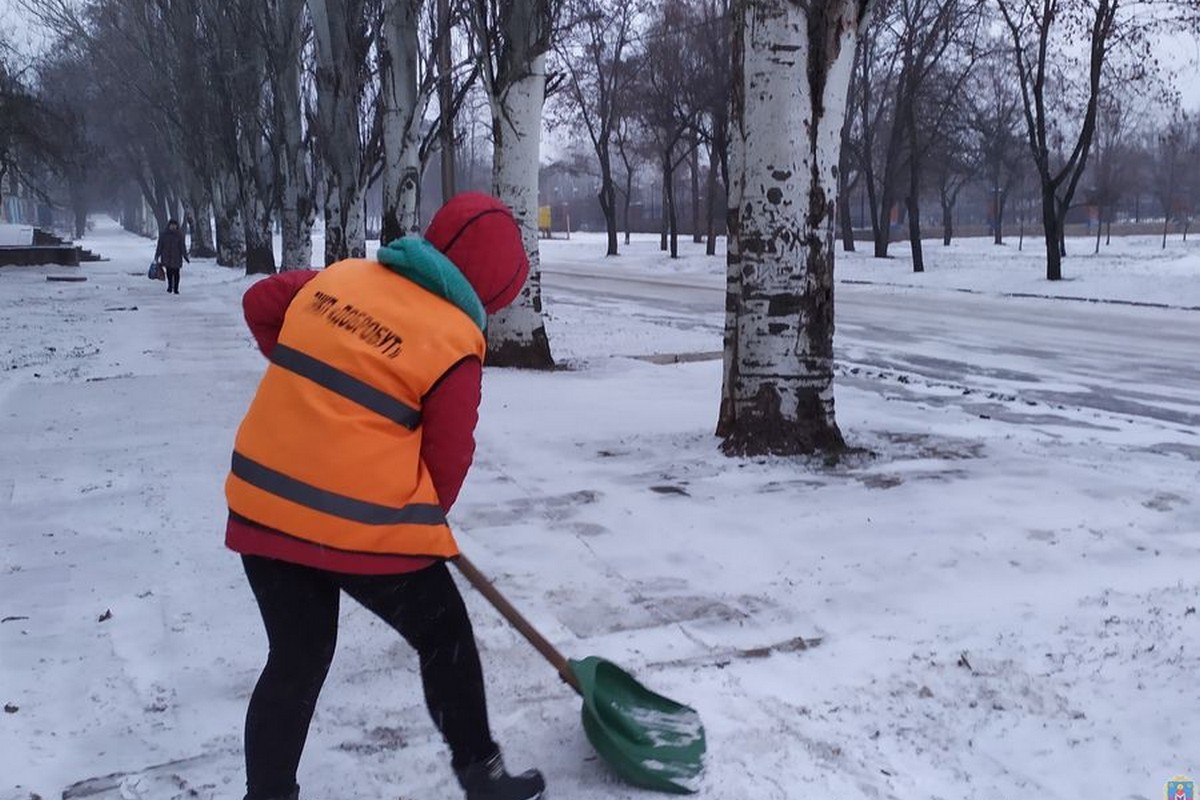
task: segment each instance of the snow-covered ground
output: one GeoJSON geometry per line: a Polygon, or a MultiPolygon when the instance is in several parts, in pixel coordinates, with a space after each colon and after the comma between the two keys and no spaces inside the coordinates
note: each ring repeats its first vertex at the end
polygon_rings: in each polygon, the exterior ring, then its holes
{"type": "MultiPolygon", "coordinates": [[[[1173,230],[1163,248],[1161,235],[1115,237],[1094,256],[1095,238],[1069,238],[1062,281],[1046,281],[1044,245],[1042,238],[1008,236],[1000,247],[987,238],[961,238],[944,247],[939,239],[923,241],[925,272],[913,273],[909,243],[896,241],[889,247],[889,259],[874,259],[870,242],[858,242],[854,253],[844,253],[837,244],[836,271],[839,281],[886,286],[905,286],[1017,296],[1027,295],[1177,306],[1200,309],[1200,236],[1193,234],[1185,241],[1173,230]]],[[[608,268],[644,272],[650,263],[654,274],[700,274],[722,283],[724,278],[724,239],[718,239],[717,258],[704,256],[704,246],[691,243],[690,237],[680,237],[679,257],[673,260],[660,253],[658,235],[634,234],[630,246],[621,245],[622,256],[596,259],[605,252],[605,239],[601,234],[575,233],[569,240],[561,238],[543,242],[543,259],[550,268],[596,267],[598,261],[608,268]]]]}
{"type": "MultiPolygon", "coordinates": [[[[722,800],[820,798],[1160,798],[1170,777],[1200,773],[1195,678],[1199,671],[1200,438],[1192,427],[1151,418],[1061,407],[1050,417],[1029,418],[1019,397],[992,398],[1015,413],[980,415],[945,399],[963,389],[905,376],[844,378],[837,387],[838,423],[857,453],[834,465],[817,459],[725,459],[712,436],[721,378],[718,360],[659,365],[627,356],[719,350],[720,316],[555,289],[547,292],[548,327],[556,355],[571,368],[546,374],[488,369],[476,464],[452,517],[464,549],[567,656],[604,655],[657,691],[697,707],[707,727],[710,757],[700,796],[722,800]]],[[[206,261],[185,266],[179,297],[144,276],[153,245],[100,220],[84,245],[112,260],[79,267],[0,268],[0,703],[0,798],[240,799],[240,732],[246,700],[266,651],[260,622],[236,557],[223,549],[223,483],[233,433],[264,366],[240,320],[239,295],[254,280],[206,261]],[[57,274],[86,274],[84,283],[47,282],[57,274]]],[[[414,656],[381,624],[347,601],[337,657],[320,703],[299,777],[306,800],[409,800],[460,796],[421,699],[414,656]]],[[[978,240],[927,248],[928,273],[912,277],[901,245],[888,262],[838,254],[838,276],[882,297],[966,289],[998,304],[1043,303],[1006,294],[1046,294],[1200,307],[1200,248],[1174,237],[1163,252],[1155,239],[1124,240],[1092,258],[1090,242],[1072,242],[1062,284],[1043,281],[1036,240],[999,249],[978,240]]],[[[483,656],[495,732],[512,766],[540,765],[556,799],[649,798],[614,779],[589,748],[578,722],[578,702],[545,662],[466,586],[483,656]]],[[[689,241],[676,263],[660,258],[655,240],[643,236],[619,259],[605,259],[594,235],[543,243],[546,270],[601,269],[720,285],[722,259],[705,259],[689,241]]],[[[1179,406],[1200,413],[1200,397],[1179,406]]]]}

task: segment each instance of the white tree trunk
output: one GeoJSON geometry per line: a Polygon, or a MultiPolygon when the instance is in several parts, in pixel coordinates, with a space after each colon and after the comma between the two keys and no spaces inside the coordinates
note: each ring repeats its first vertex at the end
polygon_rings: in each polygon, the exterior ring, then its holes
{"type": "Polygon", "coordinates": [[[269,175],[274,165],[266,145],[254,142],[244,133],[239,143],[238,153],[242,178],[241,191],[245,249],[246,274],[274,274],[276,269],[273,245],[272,210],[267,201],[269,175]]]}
{"type": "Polygon", "coordinates": [[[733,108],[730,169],[728,284],[724,377],[718,431],[729,454],[801,453],[845,447],[835,420],[833,385],[833,269],[837,158],[856,40],[869,0],[841,0],[803,5],[786,0],[739,0],[734,9],[733,108]]]}
{"type": "Polygon", "coordinates": [[[206,198],[204,187],[197,181],[192,181],[190,187],[188,209],[190,213],[191,231],[190,255],[194,257],[213,258],[216,254],[212,233],[211,216],[211,202],[206,198]]]}
{"type": "MultiPolygon", "coordinates": [[[[312,231],[315,219],[314,205],[308,190],[291,181],[285,184],[280,219],[282,247],[281,270],[311,269],[313,260],[312,231]]],[[[285,180],[291,177],[285,172],[285,180]]]]}
{"type": "Polygon", "coordinates": [[[280,217],[282,256],[280,266],[281,270],[308,269],[312,266],[312,230],[315,218],[311,156],[304,142],[304,125],[301,84],[304,0],[288,0],[279,4],[275,14],[267,14],[267,24],[275,26],[271,39],[278,65],[273,95],[281,148],[279,160],[279,179],[282,183],[280,217]]]}
{"type": "Polygon", "coordinates": [[[520,227],[530,266],[528,279],[512,305],[489,318],[488,343],[488,361],[493,365],[548,369],[553,363],[542,314],[537,220],[539,149],[542,110],[545,86],[545,55],[533,59],[526,75],[509,83],[502,95],[490,97],[494,132],[493,190],[496,196],[510,206],[520,227]]]}
{"type": "Polygon", "coordinates": [[[321,135],[326,173],[325,215],[325,264],[350,257],[366,257],[364,191],[360,169],[361,153],[357,77],[361,65],[355,63],[355,53],[350,41],[352,20],[348,19],[347,0],[309,0],[317,58],[317,117],[321,135]]]}
{"type": "Polygon", "coordinates": [[[419,194],[421,172],[419,123],[423,116],[428,98],[422,98],[418,91],[418,23],[422,0],[388,0],[384,16],[383,51],[380,61],[380,96],[383,136],[383,199],[381,241],[385,243],[404,235],[420,231],[419,194]]]}
{"type": "Polygon", "coordinates": [[[150,204],[144,197],[141,200],[142,209],[139,219],[139,229],[137,232],[144,237],[151,238],[157,237],[161,232],[161,226],[159,226],[154,208],[150,204]]]}
{"type": "Polygon", "coordinates": [[[236,178],[231,171],[222,171],[213,184],[213,205],[216,235],[217,263],[222,266],[231,267],[240,267],[245,264],[246,248],[240,196],[236,178]]]}

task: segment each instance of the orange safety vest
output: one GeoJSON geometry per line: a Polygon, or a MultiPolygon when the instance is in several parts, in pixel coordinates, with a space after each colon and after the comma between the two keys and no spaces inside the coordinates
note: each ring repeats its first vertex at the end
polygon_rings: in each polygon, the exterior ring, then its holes
{"type": "Polygon", "coordinates": [[[331,265],[303,286],[289,306],[267,370],[237,434],[226,494],[231,511],[256,523],[323,546],[356,553],[454,557],[458,549],[421,456],[421,399],[450,368],[466,357],[484,358],[484,336],[469,316],[447,300],[369,260],[351,259],[331,265]]]}

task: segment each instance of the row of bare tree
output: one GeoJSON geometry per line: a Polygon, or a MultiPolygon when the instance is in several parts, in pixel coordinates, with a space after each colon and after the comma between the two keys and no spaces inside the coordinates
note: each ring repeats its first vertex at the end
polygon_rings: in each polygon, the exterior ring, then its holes
{"type": "MultiPolygon", "coordinates": [[[[989,221],[999,244],[1011,198],[1032,188],[1047,241],[1047,277],[1060,278],[1067,212],[1080,202],[1098,208],[1107,222],[1123,197],[1147,195],[1158,201],[1163,218],[1188,219],[1200,203],[1200,128],[1183,112],[1169,72],[1157,72],[1150,52],[1158,34],[1170,29],[1164,16],[1146,18],[1147,4],[1119,13],[1115,3],[1016,3],[1011,0],[888,0],[877,5],[859,41],[851,79],[838,170],[839,226],[846,249],[855,249],[854,227],[868,226],[875,256],[887,257],[897,218],[905,221],[915,270],[924,270],[922,209],[936,208],[946,244],[953,234],[956,205],[964,192],[987,200],[989,221]],[[853,199],[866,211],[866,219],[852,220],[853,199]]],[[[670,0],[650,11],[625,0],[574,0],[568,6],[575,21],[558,40],[551,66],[563,72],[566,90],[550,100],[552,124],[588,133],[590,166],[597,178],[611,256],[618,248],[618,202],[633,199],[635,174],[650,165],[663,192],[663,249],[676,253],[677,188],[691,177],[692,233],[706,232],[711,254],[715,222],[728,192],[730,12],[727,2],[670,0]]]]}
{"type": "MultiPolygon", "coordinates": [[[[545,68],[559,0],[465,0],[461,2],[409,0],[91,0],[80,7],[72,0],[37,0],[26,5],[58,38],[40,67],[38,84],[44,95],[79,116],[79,132],[94,146],[78,152],[74,168],[136,183],[162,229],[168,216],[184,213],[193,235],[192,249],[257,274],[277,270],[272,239],[276,224],[282,233],[282,267],[307,268],[312,262],[312,232],[318,212],[323,215],[324,263],[367,254],[365,195],[377,183],[382,191],[381,237],[387,240],[419,229],[421,174],[437,147],[451,155],[457,112],[471,88],[483,93],[491,110],[492,190],[514,209],[536,259],[536,187],[545,68]]],[[[503,331],[509,322],[518,327],[505,341],[507,358],[548,362],[550,352],[541,327],[537,271],[521,299],[492,326],[503,331]]],[[[442,192],[453,194],[451,166],[442,192]]]]}
{"type": "MultiPolygon", "coordinates": [[[[365,251],[364,196],[376,184],[382,193],[381,239],[418,229],[423,173],[436,155],[443,168],[443,191],[454,190],[455,141],[465,134],[458,116],[470,91],[485,88],[493,113],[488,138],[504,145],[503,128],[516,118],[499,100],[519,107],[528,93],[507,91],[522,62],[550,75],[550,121],[589,143],[612,255],[618,251],[618,201],[626,220],[639,164],[652,163],[662,186],[663,248],[677,254],[679,172],[691,177],[692,232],[706,232],[710,254],[728,190],[730,19],[728,0],[556,0],[557,5],[456,0],[302,0],[233,4],[208,0],[93,0],[81,16],[69,0],[38,0],[37,14],[65,36],[41,67],[38,84],[57,112],[87,125],[59,149],[80,154],[69,167],[75,185],[103,151],[116,172],[136,182],[159,219],[184,206],[194,219],[216,219],[216,240],[199,224],[197,248],[258,273],[276,268],[268,237],[274,219],[284,232],[283,266],[309,264],[313,221],[324,211],[326,261],[365,251]]],[[[864,197],[876,256],[887,256],[896,209],[905,209],[915,270],[923,270],[921,201],[936,196],[947,236],[956,199],[965,185],[987,185],[998,236],[1013,187],[1023,180],[1039,186],[1047,242],[1047,277],[1061,276],[1063,220],[1085,175],[1089,202],[1111,208],[1127,179],[1134,135],[1159,146],[1161,160],[1192,146],[1184,117],[1160,123],[1158,131],[1133,130],[1131,119],[1154,119],[1152,109],[1134,99],[1155,88],[1147,54],[1156,26],[1132,13],[1121,18],[1115,4],[1062,0],[1038,4],[1001,0],[889,0],[877,7],[857,50],[839,168],[840,220],[846,247],[852,247],[851,196],[864,197]]],[[[1196,180],[1173,169],[1174,195],[1191,192],[1196,180]]],[[[540,119],[540,108],[527,107],[515,116],[540,119]]]]}
{"type": "MultiPolygon", "coordinates": [[[[1160,177],[1170,148],[1195,148],[1200,138],[1179,142],[1178,132],[1190,129],[1169,73],[1159,72],[1152,52],[1161,35],[1186,22],[1190,7],[1126,0],[1073,3],[1062,0],[896,0],[880,10],[880,20],[865,34],[857,59],[841,165],[842,197],[846,202],[857,183],[868,197],[875,255],[887,255],[890,214],[902,197],[915,271],[922,271],[921,199],[936,195],[947,240],[953,227],[951,214],[960,191],[967,185],[985,188],[994,233],[999,244],[1008,200],[1020,184],[1033,184],[1040,199],[1040,220],[1046,243],[1047,279],[1059,280],[1065,251],[1064,228],[1069,210],[1081,199],[1110,216],[1122,191],[1131,191],[1135,172],[1161,201],[1164,217],[1178,212],[1181,203],[1190,215],[1200,197],[1200,169],[1180,170],[1188,189],[1178,185],[1164,192],[1160,177]]],[[[842,207],[842,220],[849,219],[848,204],[842,207]]]]}
{"type": "Polygon", "coordinates": [[[490,108],[493,191],[515,209],[534,268],[518,302],[490,322],[490,363],[545,367],[553,363],[542,319],[536,224],[539,148],[547,90],[558,97],[553,113],[577,141],[585,135],[595,156],[610,253],[616,253],[618,196],[630,201],[635,153],[647,154],[661,174],[664,246],[676,252],[678,172],[691,175],[691,197],[699,198],[704,161],[710,249],[718,197],[727,199],[729,285],[725,377],[718,430],[733,452],[798,452],[841,447],[832,407],[833,249],[838,203],[856,189],[869,197],[876,253],[886,256],[892,208],[904,206],[920,269],[920,201],[933,185],[952,203],[956,187],[984,170],[1000,196],[1023,169],[1039,186],[1049,279],[1060,278],[1064,219],[1086,172],[1113,88],[1148,78],[1150,41],[1166,17],[1158,0],[828,0],[820,3],[759,0],[666,0],[651,6],[628,0],[312,0],[90,0],[80,14],[71,0],[30,0],[29,8],[61,36],[37,82],[48,103],[75,115],[84,134],[74,166],[81,174],[103,163],[134,180],[159,219],[182,208],[192,222],[194,247],[253,272],[274,272],[273,226],[280,224],[285,267],[308,266],[318,204],[323,214],[326,262],[366,253],[365,194],[381,182],[383,239],[418,229],[422,173],[439,152],[445,193],[451,192],[463,101],[478,87],[490,108]]]}

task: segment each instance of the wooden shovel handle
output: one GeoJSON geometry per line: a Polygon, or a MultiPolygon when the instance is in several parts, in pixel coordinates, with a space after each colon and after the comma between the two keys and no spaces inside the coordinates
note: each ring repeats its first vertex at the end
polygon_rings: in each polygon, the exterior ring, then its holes
{"type": "Polygon", "coordinates": [[[460,554],[451,560],[460,572],[493,606],[557,670],[562,679],[578,693],[582,694],[581,688],[565,657],[526,620],[489,580],[473,564],[465,555],[460,554]]]}

